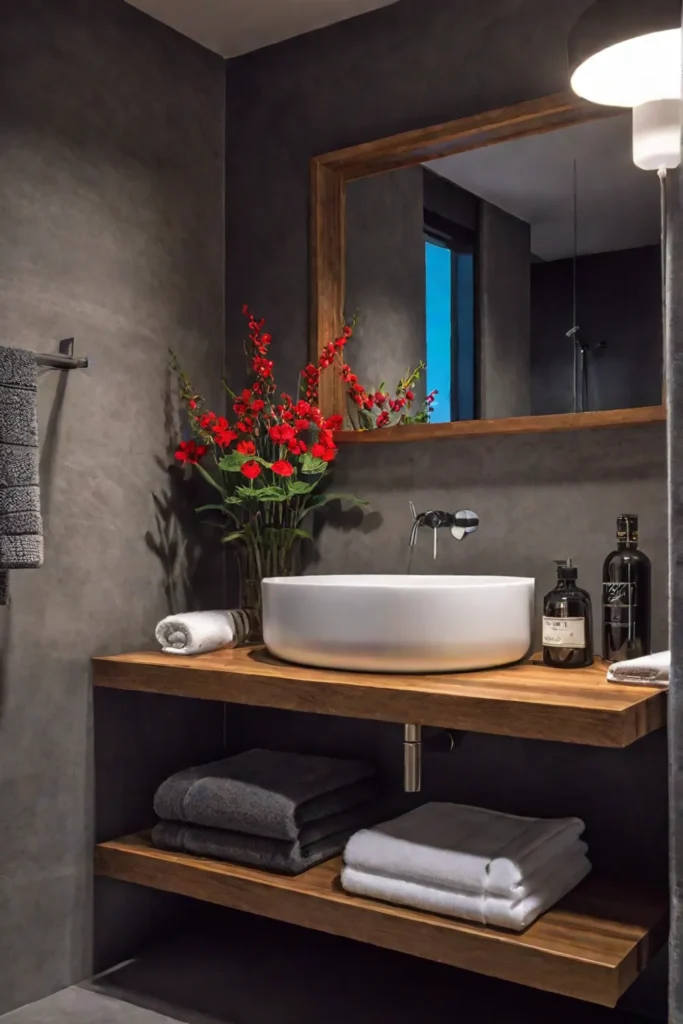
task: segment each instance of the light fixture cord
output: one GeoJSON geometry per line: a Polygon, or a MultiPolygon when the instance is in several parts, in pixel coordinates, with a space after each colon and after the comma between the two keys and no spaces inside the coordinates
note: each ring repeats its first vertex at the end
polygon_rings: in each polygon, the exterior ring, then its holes
{"type": "Polygon", "coordinates": [[[666,335],[666,287],[668,232],[667,228],[668,212],[666,178],[667,180],[667,168],[663,166],[659,168],[657,172],[660,184],[660,216],[661,220],[660,233],[661,282],[662,334],[663,340],[666,335]]]}
{"type": "Polygon", "coordinates": [[[577,268],[578,246],[578,190],[577,159],[573,160],[573,250],[572,273],[572,321],[574,353],[573,364],[574,368],[573,409],[575,413],[579,411],[578,392],[579,357],[579,348],[577,334],[578,330],[577,317],[577,268]]]}

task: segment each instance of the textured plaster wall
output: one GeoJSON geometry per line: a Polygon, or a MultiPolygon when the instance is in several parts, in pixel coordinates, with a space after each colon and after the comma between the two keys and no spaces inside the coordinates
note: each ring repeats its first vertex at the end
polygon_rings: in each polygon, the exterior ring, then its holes
{"type": "MultiPolygon", "coordinates": [[[[37,571],[11,574],[12,604],[0,613],[0,1013],[86,976],[92,960],[92,845],[95,836],[89,658],[96,653],[138,648],[150,641],[154,625],[173,603],[214,603],[222,589],[221,561],[209,545],[200,556],[196,531],[183,552],[176,516],[192,521],[193,499],[167,471],[172,420],[167,399],[167,351],[170,344],[204,387],[215,387],[223,355],[224,63],[118,0],[4,0],[0,9],[0,312],[2,343],[52,351],[61,337],[75,336],[77,350],[92,360],[88,371],[42,374],[39,386],[42,497],[46,534],[45,566],[37,571]]],[[[99,835],[148,821],[151,778],[195,755],[203,732],[205,747],[221,734],[211,706],[121,700],[98,702],[99,835]]],[[[130,950],[154,920],[155,901],[120,886],[114,898],[99,892],[97,928],[110,953],[130,950]]]]}

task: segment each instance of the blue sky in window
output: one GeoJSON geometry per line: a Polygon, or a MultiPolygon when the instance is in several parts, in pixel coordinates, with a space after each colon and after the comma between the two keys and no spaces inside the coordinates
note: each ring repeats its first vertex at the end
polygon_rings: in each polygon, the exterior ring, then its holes
{"type": "Polygon", "coordinates": [[[427,392],[438,389],[438,394],[431,418],[431,422],[449,422],[451,418],[451,382],[452,378],[451,355],[452,323],[452,285],[451,250],[427,240],[425,246],[426,280],[427,392]]]}

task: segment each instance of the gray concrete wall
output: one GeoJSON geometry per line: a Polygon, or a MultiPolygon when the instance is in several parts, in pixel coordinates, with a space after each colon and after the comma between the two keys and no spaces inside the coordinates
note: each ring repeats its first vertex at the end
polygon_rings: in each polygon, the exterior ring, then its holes
{"type": "Polygon", "coordinates": [[[480,381],[480,407],[482,419],[522,416],[531,414],[531,335],[530,331],[531,277],[531,233],[529,224],[483,200],[479,207],[479,228],[477,252],[477,304],[480,381]]]}
{"type": "MultiPolygon", "coordinates": [[[[256,302],[270,319],[282,384],[290,383],[307,356],[309,158],[315,154],[566,89],[566,37],[588,0],[549,4],[546,0],[404,0],[393,7],[240,59],[228,64],[228,134],[240,139],[239,158],[227,161],[227,193],[240,199],[227,206],[227,248],[240,256],[228,264],[227,296],[228,337],[239,337],[240,302],[256,302]]],[[[443,543],[442,571],[534,573],[541,595],[553,582],[553,559],[573,555],[597,603],[600,566],[612,543],[615,515],[624,510],[641,513],[644,549],[652,556],[655,575],[654,623],[657,644],[666,640],[667,550],[665,436],[661,426],[620,431],[443,441],[426,444],[345,448],[338,459],[336,483],[370,500],[372,511],[363,528],[354,528],[355,514],[328,526],[319,537],[320,571],[402,571],[405,565],[410,497],[420,508],[472,506],[482,517],[480,532],[461,545],[443,543]]],[[[441,796],[484,801],[507,809],[536,808],[584,814],[591,820],[602,864],[627,862],[635,874],[663,880],[667,871],[666,740],[661,733],[627,751],[611,753],[471,736],[454,762],[440,763],[430,774],[441,796]],[[599,825],[603,814],[614,830],[599,825]]],[[[315,717],[286,735],[296,745],[369,753],[377,749],[379,726],[342,722],[322,726],[315,717]]],[[[261,712],[243,712],[261,742],[284,735],[261,712]]],[[[657,976],[643,999],[645,1008],[657,1014],[663,985],[657,976]]],[[[399,772],[398,736],[391,733],[384,748],[399,772]]],[[[428,551],[420,548],[419,569],[431,569],[428,551]]],[[[511,1000],[500,1012],[512,1015],[511,1000]]]]}
{"type": "MultiPolygon", "coordinates": [[[[156,621],[174,604],[214,602],[222,591],[221,561],[207,541],[201,556],[195,530],[185,551],[177,521],[194,522],[194,499],[167,470],[173,418],[167,397],[167,351],[170,344],[219,402],[223,346],[224,64],[218,59],[118,0],[6,0],[0,7],[0,308],[2,343],[52,351],[60,338],[75,335],[77,350],[92,360],[88,371],[42,374],[39,387],[42,499],[45,522],[45,565],[38,571],[11,574],[12,602],[0,615],[0,1013],[86,976],[92,960],[92,847],[95,831],[89,658],[96,653],[134,649],[150,642],[156,621]]],[[[148,822],[152,780],[195,754],[221,735],[212,707],[115,700],[98,704],[99,834],[148,822]]],[[[97,926],[113,953],[124,929],[128,951],[154,922],[155,902],[121,886],[113,899],[104,894],[97,926]]]]}
{"type": "Polygon", "coordinates": [[[357,330],[347,350],[347,358],[364,386],[377,390],[383,381],[392,395],[399,380],[426,358],[425,256],[422,167],[413,167],[350,182],[347,191],[346,216],[347,247],[345,312],[347,317],[359,316],[357,330]]]}

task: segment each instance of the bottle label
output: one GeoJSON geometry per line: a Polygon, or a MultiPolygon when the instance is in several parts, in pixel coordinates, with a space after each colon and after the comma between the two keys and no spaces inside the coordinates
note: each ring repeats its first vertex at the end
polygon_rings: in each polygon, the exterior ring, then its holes
{"type": "Polygon", "coordinates": [[[575,649],[585,649],[586,645],[585,617],[576,617],[559,619],[543,617],[543,645],[549,647],[555,647],[575,649]]]}
{"type": "Polygon", "coordinates": [[[607,582],[603,584],[603,599],[605,608],[635,608],[637,605],[637,588],[635,582],[607,582]]]}

